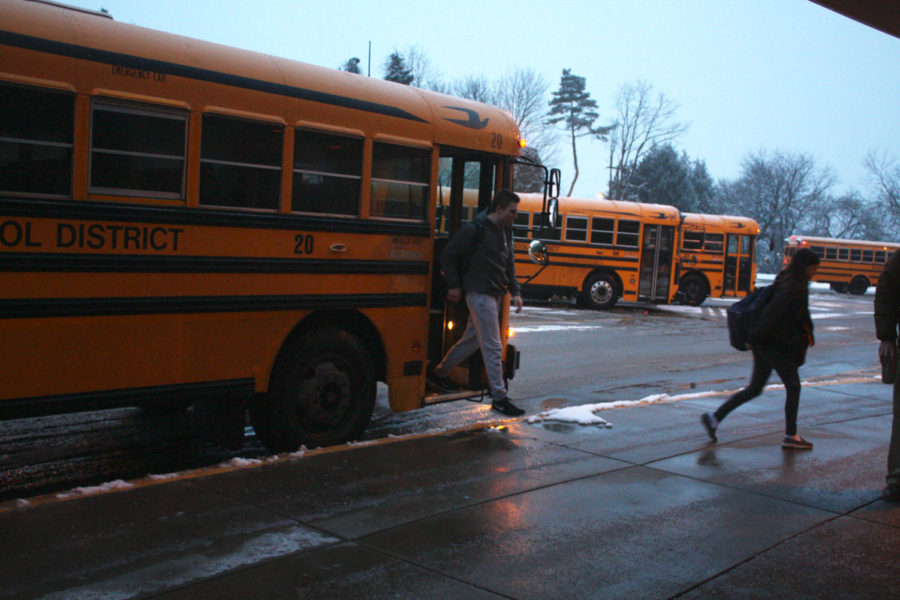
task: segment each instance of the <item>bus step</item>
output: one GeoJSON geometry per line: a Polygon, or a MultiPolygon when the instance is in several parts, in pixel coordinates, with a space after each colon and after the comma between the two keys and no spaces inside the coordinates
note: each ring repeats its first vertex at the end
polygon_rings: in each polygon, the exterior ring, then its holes
{"type": "MultiPolygon", "coordinates": [[[[432,393],[427,395],[424,399],[424,406],[464,399],[472,400],[483,395],[481,390],[464,390],[458,392],[439,394],[432,393]]],[[[485,397],[489,402],[491,397],[485,393],[485,397]]]]}

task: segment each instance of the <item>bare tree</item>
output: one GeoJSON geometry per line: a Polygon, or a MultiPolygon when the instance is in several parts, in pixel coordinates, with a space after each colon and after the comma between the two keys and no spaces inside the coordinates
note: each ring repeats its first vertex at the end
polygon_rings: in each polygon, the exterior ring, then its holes
{"type": "Polygon", "coordinates": [[[543,119],[543,109],[545,105],[549,84],[540,74],[529,68],[519,68],[502,77],[494,84],[493,103],[511,114],[528,146],[536,152],[544,163],[554,163],[557,134],[554,128],[547,125],[543,119]]]}
{"type": "Polygon", "coordinates": [[[430,60],[425,53],[416,46],[410,46],[406,55],[406,65],[413,77],[411,86],[445,93],[448,91],[447,87],[443,82],[440,75],[432,65],[430,60]]]}
{"type": "Polygon", "coordinates": [[[610,174],[608,197],[615,199],[625,199],[632,195],[630,187],[635,170],[645,153],[654,147],[671,142],[683,134],[689,126],[675,120],[675,114],[679,106],[661,93],[654,95],[652,86],[648,83],[641,81],[634,83],[621,85],[615,100],[616,113],[615,128],[610,135],[610,174]]]}
{"type": "Polygon", "coordinates": [[[868,202],[854,190],[835,198],[829,198],[825,201],[814,206],[810,212],[809,227],[804,232],[813,235],[836,238],[868,240],[880,240],[885,238],[885,209],[879,205],[868,202]]]}
{"type": "Polygon", "coordinates": [[[830,188],[834,185],[835,177],[829,168],[818,169],[810,156],[800,153],[777,152],[770,156],[763,152],[746,157],[742,164],[742,175],[736,182],[720,184],[719,193],[723,195],[718,204],[726,208],[727,212],[751,216],[760,223],[760,238],[772,240],[773,252],[767,253],[760,247],[757,257],[770,265],[770,270],[780,265],[784,238],[799,231],[805,226],[812,226],[811,215],[813,206],[826,202],[830,188]]]}
{"type": "Polygon", "coordinates": [[[900,167],[893,156],[883,153],[877,153],[873,151],[868,153],[863,163],[868,170],[875,192],[875,202],[889,211],[895,226],[900,224],[900,167]]]}
{"type": "Polygon", "coordinates": [[[493,91],[490,82],[483,76],[470,75],[462,79],[454,81],[451,87],[453,95],[464,98],[490,104],[493,104],[493,91]]]}
{"type": "MultiPolygon", "coordinates": [[[[532,69],[517,69],[493,82],[482,76],[472,75],[453,81],[449,87],[453,95],[494,105],[506,111],[512,116],[528,146],[522,153],[522,157],[528,161],[543,164],[554,160],[555,131],[542,120],[542,112],[548,88],[547,82],[532,69]]],[[[517,191],[540,191],[544,176],[541,169],[516,167],[515,179],[517,191]]]]}

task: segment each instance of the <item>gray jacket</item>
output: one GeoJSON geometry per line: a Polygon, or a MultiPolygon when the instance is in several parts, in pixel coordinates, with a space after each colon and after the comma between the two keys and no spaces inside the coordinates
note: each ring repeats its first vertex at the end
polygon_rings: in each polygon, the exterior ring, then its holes
{"type": "Polygon", "coordinates": [[[508,289],[512,296],[520,296],[520,286],[515,276],[514,253],[511,231],[498,228],[487,216],[486,211],[482,211],[474,218],[478,223],[473,222],[465,225],[452,237],[442,252],[440,259],[443,275],[449,289],[460,288],[465,292],[475,292],[498,296],[504,295],[508,289]],[[478,233],[479,225],[482,229],[482,234],[478,233]]]}

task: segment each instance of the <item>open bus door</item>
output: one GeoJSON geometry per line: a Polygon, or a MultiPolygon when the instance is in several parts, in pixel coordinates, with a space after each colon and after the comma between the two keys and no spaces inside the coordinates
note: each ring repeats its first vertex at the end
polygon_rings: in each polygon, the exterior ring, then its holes
{"type": "MultiPolygon", "coordinates": [[[[440,255],[449,240],[464,225],[472,220],[480,211],[489,207],[494,193],[498,165],[495,157],[445,149],[440,156],[439,169],[438,203],[434,226],[435,230],[434,257],[429,329],[428,357],[430,365],[434,367],[463,334],[468,320],[468,310],[465,302],[451,302],[446,299],[447,289],[441,273],[440,255]]],[[[480,391],[483,366],[480,352],[476,352],[457,368],[468,371],[469,388],[480,391]]]]}
{"type": "Polygon", "coordinates": [[[638,301],[661,303],[668,303],[671,278],[675,235],[675,226],[652,224],[645,224],[641,251],[638,301]]]}
{"type": "Polygon", "coordinates": [[[755,241],[752,235],[728,234],[726,242],[726,251],[723,282],[723,296],[727,297],[732,296],[745,295],[752,288],[752,263],[754,259],[754,249],[755,241]]]}

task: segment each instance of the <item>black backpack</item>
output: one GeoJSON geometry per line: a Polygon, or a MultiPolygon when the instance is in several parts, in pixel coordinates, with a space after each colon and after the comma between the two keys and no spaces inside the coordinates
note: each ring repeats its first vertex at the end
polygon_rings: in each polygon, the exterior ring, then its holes
{"type": "Polygon", "coordinates": [[[476,219],[470,222],[475,228],[475,235],[465,254],[459,258],[459,274],[461,279],[463,274],[469,267],[476,251],[483,240],[485,225],[483,221],[476,219]]]}
{"type": "Polygon", "coordinates": [[[750,350],[750,339],[757,326],[764,309],[775,293],[776,285],[769,286],[757,287],[744,298],[730,306],[727,310],[727,321],[729,333],[729,339],[731,346],[741,351],[750,350]]]}

